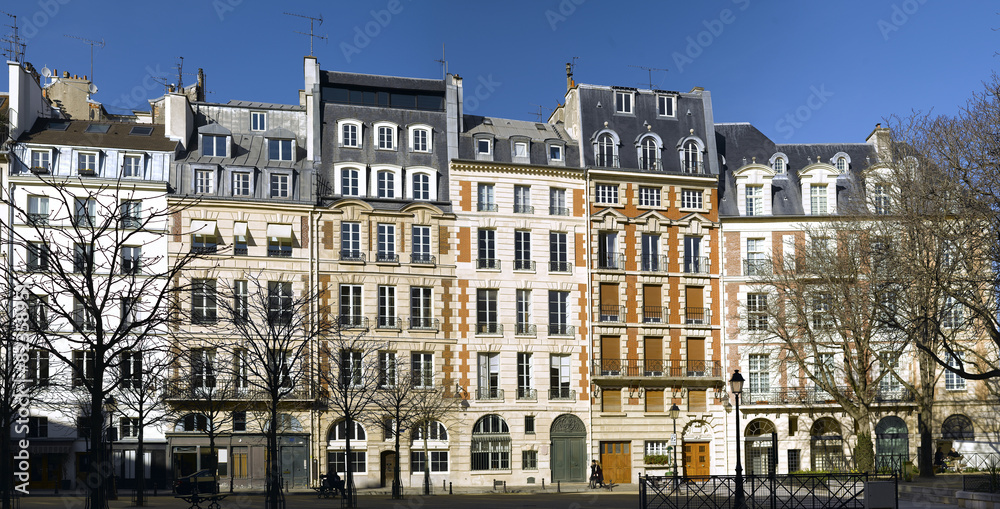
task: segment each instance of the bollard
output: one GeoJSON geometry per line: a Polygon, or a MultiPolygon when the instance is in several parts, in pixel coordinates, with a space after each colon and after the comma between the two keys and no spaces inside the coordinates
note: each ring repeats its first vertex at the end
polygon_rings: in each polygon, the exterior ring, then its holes
{"type": "Polygon", "coordinates": [[[453,494],[452,488],[452,484],[450,481],[448,484],[448,489],[449,495],[453,494]]]}
{"type": "Polygon", "coordinates": [[[545,488],[545,484],[544,479],[543,477],[541,481],[542,489],[543,491],[545,488]]]}
{"type": "Polygon", "coordinates": [[[442,480],[442,489],[443,491],[446,487],[446,481],[444,480],[442,480]]]}
{"type": "Polygon", "coordinates": [[[503,492],[506,493],[507,493],[506,479],[505,481],[504,479],[503,484],[503,492]]]}
{"type": "Polygon", "coordinates": [[[561,481],[557,481],[557,493],[561,493],[561,481]]]}

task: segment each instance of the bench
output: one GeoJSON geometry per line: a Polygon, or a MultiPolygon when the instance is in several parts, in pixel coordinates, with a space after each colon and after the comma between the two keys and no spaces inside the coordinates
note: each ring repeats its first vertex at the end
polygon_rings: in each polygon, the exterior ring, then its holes
{"type": "Polygon", "coordinates": [[[201,503],[208,502],[208,505],[203,509],[220,509],[220,502],[228,496],[228,494],[205,494],[194,493],[186,495],[177,495],[176,497],[181,499],[190,504],[189,509],[202,509],[201,503]]]}

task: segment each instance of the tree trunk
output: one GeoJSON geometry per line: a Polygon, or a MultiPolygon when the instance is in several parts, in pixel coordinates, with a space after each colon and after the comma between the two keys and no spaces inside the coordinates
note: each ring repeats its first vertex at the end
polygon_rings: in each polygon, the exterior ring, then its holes
{"type": "Polygon", "coordinates": [[[428,443],[428,438],[430,426],[430,423],[425,422],[424,426],[423,441],[425,461],[424,470],[424,495],[430,495],[430,469],[431,461],[429,456],[428,443]]]}
{"type": "Polygon", "coordinates": [[[267,442],[268,460],[266,463],[266,496],[268,509],[280,509],[281,505],[279,501],[281,495],[280,491],[281,489],[279,475],[277,437],[277,416],[276,399],[272,399],[270,414],[270,425],[267,434],[267,442]]]}
{"type": "Polygon", "coordinates": [[[394,436],[395,440],[394,445],[394,450],[395,456],[392,486],[392,497],[395,499],[402,499],[402,493],[403,495],[400,473],[400,447],[399,424],[399,417],[397,413],[397,417],[394,423],[394,436]]]}
{"type": "MultiPolygon", "coordinates": [[[[113,469],[106,462],[105,453],[107,445],[105,434],[103,404],[103,391],[95,387],[91,390],[90,413],[89,419],[90,427],[90,439],[91,449],[89,453],[89,473],[85,481],[89,489],[88,497],[90,509],[107,509],[107,495],[106,491],[107,483],[106,475],[113,469]]],[[[94,384],[98,384],[98,376],[95,372],[94,384]]]]}
{"type": "Polygon", "coordinates": [[[145,505],[145,501],[144,492],[145,488],[144,463],[144,438],[142,412],[140,409],[137,449],[136,447],[135,474],[135,505],[140,507],[145,505]]]}
{"type": "Polygon", "coordinates": [[[350,435],[353,429],[353,419],[348,415],[345,424],[345,477],[344,481],[345,485],[344,492],[346,495],[346,502],[345,507],[352,508],[356,507],[351,457],[350,439],[350,435]]]}

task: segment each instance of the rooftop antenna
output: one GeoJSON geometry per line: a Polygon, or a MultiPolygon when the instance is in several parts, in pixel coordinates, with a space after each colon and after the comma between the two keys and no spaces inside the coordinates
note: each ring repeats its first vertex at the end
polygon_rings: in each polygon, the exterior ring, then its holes
{"type": "Polygon", "coordinates": [[[655,68],[643,66],[633,65],[629,65],[629,67],[637,68],[648,71],[649,81],[649,89],[653,91],[654,87],[652,80],[652,71],[661,71],[665,72],[669,69],[661,68],[655,68]]]}
{"type": "Polygon", "coordinates": [[[19,33],[19,28],[17,22],[17,16],[13,14],[1,11],[0,12],[12,18],[12,24],[6,26],[10,27],[13,31],[12,35],[0,39],[5,43],[4,55],[9,59],[21,63],[23,60],[26,47],[26,42],[22,42],[19,33]]]}
{"type": "Polygon", "coordinates": [[[571,67],[570,71],[573,73],[575,73],[575,71],[576,61],[580,58],[576,56],[573,56],[571,59],[571,67]]]}
{"type": "Polygon", "coordinates": [[[442,44],[442,58],[434,61],[442,64],[443,68],[443,79],[447,79],[448,69],[445,50],[445,44],[442,44]]]}
{"type": "Polygon", "coordinates": [[[537,116],[537,123],[544,123],[543,116],[543,110],[553,111],[552,108],[548,108],[541,105],[535,104],[531,104],[538,107],[537,111],[529,112],[529,114],[537,116]]]}
{"type": "Polygon", "coordinates": [[[85,43],[90,45],[91,49],[91,59],[90,78],[92,82],[96,82],[94,75],[93,69],[94,59],[94,46],[98,46],[103,49],[105,47],[105,43],[103,39],[99,41],[93,40],[71,35],[64,35],[67,37],[72,38],[83,41],[85,43]]]}
{"type": "Polygon", "coordinates": [[[311,37],[310,38],[310,56],[314,56],[314,40],[318,39],[326,40],[329,39],[325,36],[316,35],[314,32],[314,22],[318,21],[321,26],[323,22],[322,14],[320,17],[314,17],[292,13],[284,12],[283,14],[302,18],[310,20],[310,29],[309,33],[298,31],[294,32],[311,37]]]}

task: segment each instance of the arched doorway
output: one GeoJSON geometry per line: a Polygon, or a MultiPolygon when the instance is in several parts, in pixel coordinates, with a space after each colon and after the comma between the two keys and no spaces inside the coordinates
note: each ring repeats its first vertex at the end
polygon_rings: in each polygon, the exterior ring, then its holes
{"type": "Polygon", "coordinates": [[[823,417],[815,421],[811,429],[811,469],[832,472],[841,472],[847,470],[846,459],[844,455],[842,434],[840,424],[831,417],[823,417]]]}
{"type": "Polygon", "coordinates": [[[975,434],[972,421],[966,416],[959,414],[953,414],[944,420],[942,424],[942,438],[947,440],[970,441],[975,441],[975,434]]]}
{"type": "Polygon", "coordinates": [[[555,419],[550,427],[551,451],[551,480],[556,481],[586,481],[588,473],[588,466],[586,460],[586,429],[583,421],[574,415],[568,414],[562,414],[555,419]]]}
{"type": "Polygon", "coordinates": [[[774,424],[766,419],[755,419],[748,424],[745,430],[745,443],[748,475],[771,475],[776,472],[777,462],[777,452],[774,448],[773,434],[777,431],[774,424]]]}
{"type": "Polygon", "coordinates": [[[908,451],[908,429],[904,421],[896,416],[889,416],[880,420],[875,429],[876,462],[874,466],[876,472],[884,472],[888,471],[901,473],[903,465],[909,460],[908,451]]]}

